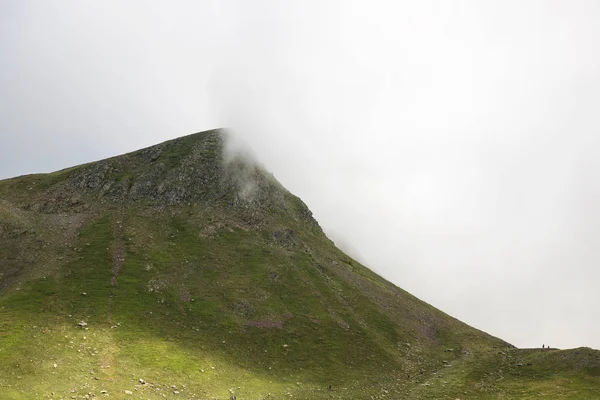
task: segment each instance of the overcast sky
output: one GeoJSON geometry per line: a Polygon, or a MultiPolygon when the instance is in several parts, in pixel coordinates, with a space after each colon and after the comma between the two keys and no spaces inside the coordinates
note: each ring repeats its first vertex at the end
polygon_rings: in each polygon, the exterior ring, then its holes
{"type": "Polygon", "coordinates": [[[231,126],[284,185],[305,200],[329,235],[343,248],[394,283],[457,318],[521,347],[600,347],[600,1],[519,0],[310,1],[22,1],[0,0],[0,178],[50,171],[130,151],[183,135],[220,126],[231,126]]]}

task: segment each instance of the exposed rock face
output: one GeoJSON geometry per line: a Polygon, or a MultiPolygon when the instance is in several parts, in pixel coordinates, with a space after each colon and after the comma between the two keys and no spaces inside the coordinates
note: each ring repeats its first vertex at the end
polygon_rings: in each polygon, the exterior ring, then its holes
{"type": "Polygon", "coordinates": [[[101,161],[78,169],[69,179],[66,188],[85,192],[92,195],[109,199],[158,202],[169,205],[173,205],[191,202],[216,200],[226,195],[231,187],[226,175],[226,166],[223,160],[224,134],[219,130],[215,130],[196,135],[180,138],[122,156],[101,161]]]}
{"type": "Polygon", "coordinates": [[[255,216],[270,209],[286,210],[299,220],[303,220],[318,227],[308,207],[298,198],[290,193],[276,181],[274,177],[255,162],[239,154],[226,154],[225,145],[227,137],[223,130],[218,129],[179,138],[124,155],[87,164],[60,173],[65,177],[45,192],[27,199],[24,208],[46,213],[85,211],[97,200],[117,206],[125,202],[143,202],[150,205],[171,206],[193,203],[222,203],[231,207],[249,210],[255,216]]]}

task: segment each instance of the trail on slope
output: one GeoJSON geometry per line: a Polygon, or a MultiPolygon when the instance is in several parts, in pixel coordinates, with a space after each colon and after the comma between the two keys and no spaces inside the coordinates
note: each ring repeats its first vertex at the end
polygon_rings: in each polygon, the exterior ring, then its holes
{"type": "MultiPolygon", "coordinates": [[[[118,286],[118,278],[121,273],[125,259],[126,247],[124,236],[124,225],[126,218],[126,208],[124,205],[120,212],[114,218],[113,226],[114,238],[112,245],[113,260],[111,269],[112,273],[111,282],[112,289],[110,293],[108,308],[108,314],[107,318],[111,329],[117,327],[113,322],[113,312],[114,300],[117,294],[118,286]]],[[[109,380],[115,380],[115,371],[110,367],[114,364],[115,358],[115,348],[106,349],[101,358],[101,369],[105,370],[109,380]],[[106,369],[107,369],[114,372],[107,372],[106,369]]]]}
{"type": "Polygon", "coordinates": [[[123,265],[125,260],[126,246],[124,238],[124,225],[126,217],[125,205],[114,223],[114,234],[115,238],[113,244],[113,254],[112,271],[111,284],[113,289],[110,295],[108,320],[112,325],[112,313],[114,297],[116,296],[116,289],[118,286],[118,278],[121,273],[123,265]]]}

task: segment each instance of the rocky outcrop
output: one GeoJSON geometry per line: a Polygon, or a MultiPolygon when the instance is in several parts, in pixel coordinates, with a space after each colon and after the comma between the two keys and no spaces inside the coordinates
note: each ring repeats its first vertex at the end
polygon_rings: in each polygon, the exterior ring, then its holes
{"type": "Polygon", "coordinates": [[[28,196],[23,207],[38,212],[48,213],[71,212],[82,212],[99,203],[117,206],[125,202],[135,202],[166,207],[189,204],[219,205],[242,210],[251,218],[260,220],[262,214],[271,210],[284,211],[296,219],[313,225],[316,229],[320,229],[307,206],[298,198],[290,193],[268,172],[257,163],[244,155],[226,151],[227,134],[222,130],[218,129],[182,137],[134,152],[84,165],[62,172],[61,177],[46,190],[36,196],[28,196]]]}

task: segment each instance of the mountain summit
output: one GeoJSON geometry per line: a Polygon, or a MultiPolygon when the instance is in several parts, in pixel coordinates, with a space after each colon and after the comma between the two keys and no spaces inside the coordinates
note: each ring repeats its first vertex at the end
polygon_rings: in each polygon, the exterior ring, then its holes
{"type": "Polygon", "coordinates": [[[377,398],[495,398],[499,396],[569,393],[580,389],[582,398],[600,395],[600,354],[590,349],[558,350],[521,350],[452,318],[388,282],[340,251],[325,235],[306,205],[259,165],[226,149],[226,133],[215,129],[176,139],[128,154],[48,174],[32,175],[0,181],[0,399],[78,398],[205,399],[328,398],[360,399],[377,398]]]}

